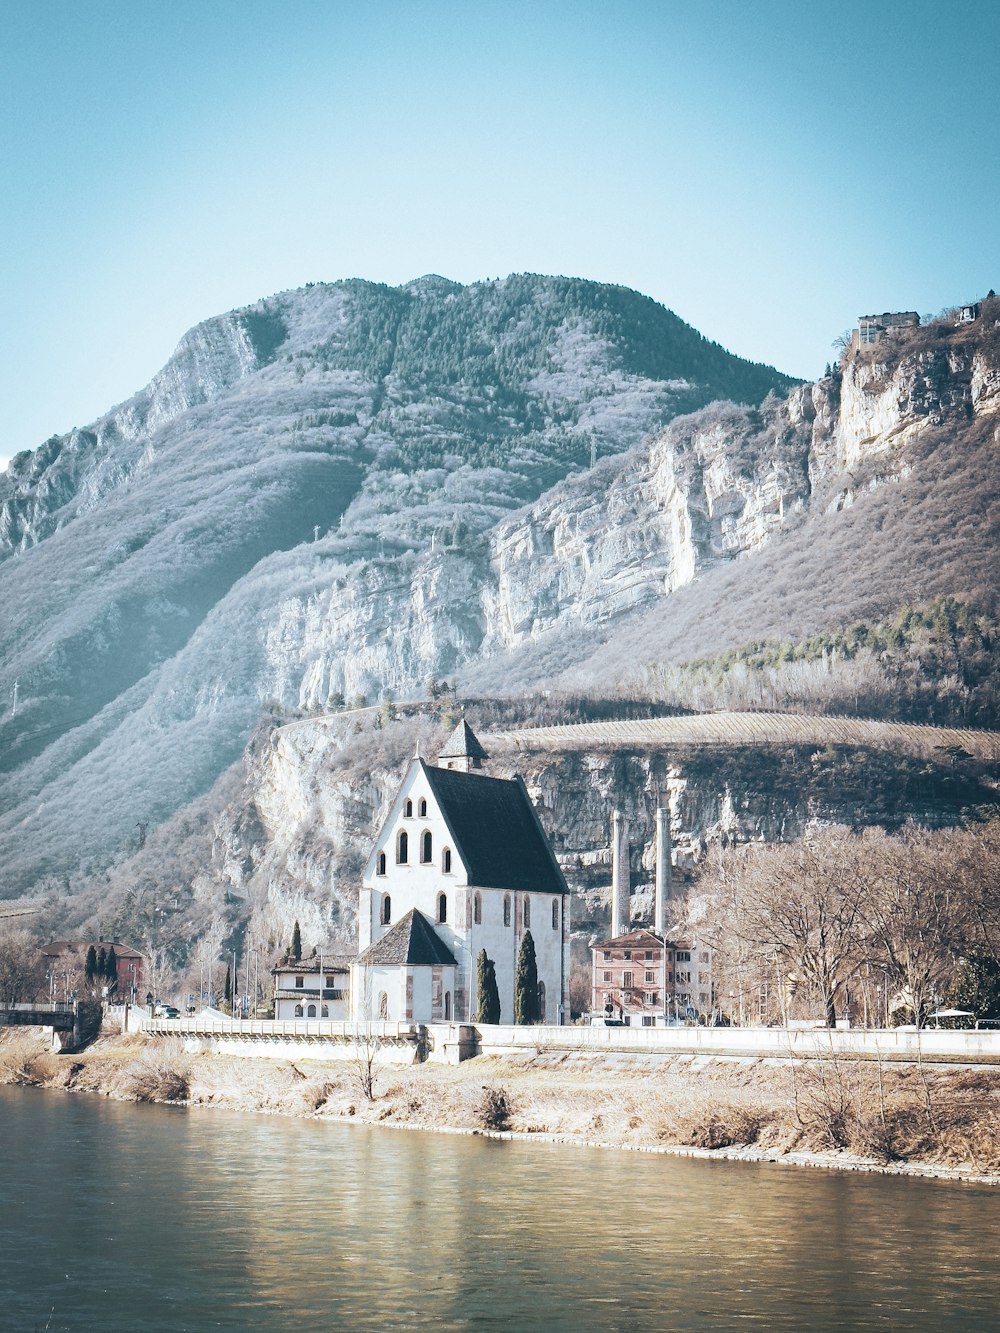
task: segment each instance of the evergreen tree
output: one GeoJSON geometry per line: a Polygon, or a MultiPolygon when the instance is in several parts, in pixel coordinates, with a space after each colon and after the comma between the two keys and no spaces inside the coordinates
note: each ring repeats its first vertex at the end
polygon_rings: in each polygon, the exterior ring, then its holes
{"type": "Polygon", "coordinates": [[[297,962],[301,960],[302,954],[301,935],[299,923],[297,919],[294,924],[291,948],[291,955],[293,960],[297,962]]]}
{"type": "Polygon", "coordinates": [[[95,980],[102,982],[106,979],[107,971],[107,954],[103,944],[99,950],[97,957],[97,964],[95,974],[95,980]]]}
{"type": "Polygon", "coordinates": [[[524,935],[517,957],[514,985],[514,1022],[519,1025],[536,1024],[539,1020],[538,981],[536,954],[532,935],[529,929],[524,935]]]}
{"type": "Polygon", "coordinates": [[[224,997],[226,1004],[231,1007],[233,990],[232,981],[232,968],[231,963],[227,963],[227,966],[224,989],[224,997]]]}
{"type": "Polygon", "coordinates": [[[106,957],[105,976],[109,988],[109,992],[117,986],[118,976],[118,962],[116,953],[113,944],[108,949],[106,957]]]}
{"type": "Polygon", "coordinates": [[[500,1022],[500,1003],[494,963],[482,949],[477,958],[477,988],[478,1000],[476,1022],[486,1024],[495,1024],[500,1022]]]}
{"type": "Polygon", "coordinates": [[[85,963],[85,980],[88,986],[92,985],[97,974],[98,962],[96,950],[92,943],[88,948],[85,963]]]}

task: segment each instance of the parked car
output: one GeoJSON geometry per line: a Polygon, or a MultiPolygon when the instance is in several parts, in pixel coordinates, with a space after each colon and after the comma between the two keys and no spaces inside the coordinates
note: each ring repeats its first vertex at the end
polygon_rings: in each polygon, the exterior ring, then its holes
{"type": "Polygon", "coordinates": [[[178,1018],[180,1014],[178,1007],[168,1004],[158,1003],[155,1007],[154,1013],[156,1017],[172,1018],[178,1018]]]}

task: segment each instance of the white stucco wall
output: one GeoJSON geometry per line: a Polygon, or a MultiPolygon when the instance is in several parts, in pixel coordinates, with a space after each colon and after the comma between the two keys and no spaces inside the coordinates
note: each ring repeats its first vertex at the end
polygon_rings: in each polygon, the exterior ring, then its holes
{"type": "MultiPolygon", "coordinates": [[[[366,864],[359,904],[359,952],[381,937],[413,907],[426,915],[456,958],[457,968],[453,993],[453,1016],[457,1021],[471,1019],[476,1011],[476,960],[483,947],[495,964],[503,1023],[513,1021],[513,988],[517,954],[526,928],[523,919],[525,898],[530,900],[531,924],[540,981],[545,985],[545,1022],[559,1024],[563,1004],[568,1022],[568,976],[569,972],[568,895],[532,894],[469,885],[468,871],[451,839],[419,760],[412,760],[366,864]],[[404,829],[408,836],[408,862],[397,863],[398,834],[404,829]],[[422,834],[431,833],[432,857],[426,864],[420,861],[422,834]],[[441,867],[444,848],[451,849],[451,872],[446,874],[441,867]],[[445,893],[447,921],[439,923],[439,897],[445,893]],[[503,926],[505,895],[511,899],[510,926],[503,926]],[[384,899],[388,893],[391,906],[389,923],[382,923],[384,899]],[[480,893],[481,922],[474,922],[474,896],[480,893]],[[376,873],[380,852],[386,856],[386,875],[376,873]],[[552,929],[552,901],[558,902],[558,928],[552,929]],[[404,814],[408,799],[412,804],[412,817],[404,814]],[[421,800],[427,803],[426,815],[419,814],[421,800]]],[[[414,996],[414,1016],[417,1021],[430,1021],[430,1000],[422,998],[419,1007],[414,996]]]]}

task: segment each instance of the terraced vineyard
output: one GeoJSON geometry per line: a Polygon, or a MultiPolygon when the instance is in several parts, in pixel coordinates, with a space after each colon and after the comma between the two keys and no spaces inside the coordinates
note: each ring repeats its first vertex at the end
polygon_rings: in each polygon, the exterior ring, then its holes
{"type": "Polygon", "coordinates": [[[949,728],[866,719],[759,712],[721,712],[708,714],[495,731],[481,737],[488,751],[568,751],[598,749],[637,749],[695,745],[728,747],[825,745],[873,748],[925,758],[940,758],[949,751],[985,761],[1000,761],[1000,732],[949,728]]]}

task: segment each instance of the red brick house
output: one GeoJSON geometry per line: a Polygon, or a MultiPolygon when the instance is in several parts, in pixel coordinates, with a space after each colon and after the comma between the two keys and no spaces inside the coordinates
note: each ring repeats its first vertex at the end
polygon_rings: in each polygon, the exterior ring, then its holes
{"type": "Polygon", "coordinates": [[[99,955],[102,947],[107,954],[113,947],[116,959],[117,984],[113,990],[113,998],[122,1001],[145,1003],[145,958],[140,952],[119,941],[83,939],[55,941],[41,948],[53,993],[81,991],[85,984],[86,957],[90,946],[99,955]]]}
{"type": "Polygon", "coordinates": [[[654,1026],[696,1015],[710,1014],[712,1005],[711,950],[697,941],[672,941],[650,930],[641,927],[592,945],[592,1013],[636,1026],[654,1026]]]}

